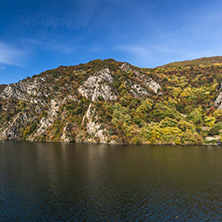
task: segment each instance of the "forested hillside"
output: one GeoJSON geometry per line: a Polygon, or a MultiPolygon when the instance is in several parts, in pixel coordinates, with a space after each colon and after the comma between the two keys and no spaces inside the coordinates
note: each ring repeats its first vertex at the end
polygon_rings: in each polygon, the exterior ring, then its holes
{"type": "Polygon", "coordinates": [[[14,84],[0,87],[0,140],[56,141],[67,142],[86,142],[114,144],[118,143],[161,144],[191,144],[214,143],[219,140],[222,127],[222,94],[221,90],[222,76],[222,57],[213,57],[170,64],[152,69],[140,68],[110,59],[106,60],[95,60],[88,63],[75,66],[61,66],[53,70],[49,70],[14,84]]]}

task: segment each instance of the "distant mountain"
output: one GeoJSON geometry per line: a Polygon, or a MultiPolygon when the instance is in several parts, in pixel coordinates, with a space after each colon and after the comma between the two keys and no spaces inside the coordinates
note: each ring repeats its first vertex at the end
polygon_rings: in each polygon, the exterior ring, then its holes
{"type": "Polygon", "coordinates": [[[178,62],[170,63],[159,67],[179,67],[190,66],[207,65],[207,66],[209,65],[213,65],[217,63],[222,63],[222,56],[219,56],[215,57],[206,57],[198,59],[192,60],[190,60],[178,62]]]}
{"type": "Polygon", "coordinates": [[[159,144],[191,144],[214,143],[219,140],[222,127],[222,57],[213,57],[170,64],[152,69],[136,67],[124,62],[118,62],[112,59],[104,60],[95,60],[88,63],[74,66],[61,66],[55,69],[46,71],[42,73],[7,86],[1,86],[0,95],[0,140],[54,141],[67,142],[107,143],[112,144],[122,143],[159,144]]]}

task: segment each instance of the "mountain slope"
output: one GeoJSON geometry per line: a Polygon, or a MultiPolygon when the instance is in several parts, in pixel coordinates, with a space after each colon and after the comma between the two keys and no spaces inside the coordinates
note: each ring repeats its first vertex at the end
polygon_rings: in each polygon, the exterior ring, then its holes
{"type": "MultiPolygon", "coordinates": [[[[56,141],[73,142],[114,143],[137,143],[160,144],[199,144],[211,140],[207,137],[214,135],[214,139],[218,140],[222,123],[222,95],[221,91],[222,73],[222,64],[217,64],[186,66],[164,66],[153,69],[139,68],[126,63],[109,60],[95,60],[88,63],[70,67],[61,66],[56,69],[46,71],[40,74],[5,87],[0,94],[0,140],[56,141]]],[[[208,57],[210,61],[215,60],[208,57]]]]}
{"type": "Polygon", "coordinates": [[[199,59],[191,60],[184,61],[171,63],[161,66],[162,67],[176,67],[193,66],[197,66],[201,65],[205,66],[212,65],[219,63],[219,64],[222,63],[222,57],[220,56],[216,56],[214,57],[204,57],[199,59]]]}

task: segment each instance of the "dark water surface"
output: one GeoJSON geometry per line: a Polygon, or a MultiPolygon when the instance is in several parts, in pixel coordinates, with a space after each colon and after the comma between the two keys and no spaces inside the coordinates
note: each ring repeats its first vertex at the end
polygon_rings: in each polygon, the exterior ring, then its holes
{"type": "Polygon", "coordinates": [[[117,146],[73,144],[34,143],[12,142],[0,142],[0,221],[222,221],[222,148],[215,146],[189,146],[185,147],[175,146],[117,146]]]}

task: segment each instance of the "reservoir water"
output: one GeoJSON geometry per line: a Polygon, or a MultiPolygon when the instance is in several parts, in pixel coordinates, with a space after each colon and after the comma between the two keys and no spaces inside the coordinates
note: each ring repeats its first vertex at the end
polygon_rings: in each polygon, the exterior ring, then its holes
{"type": "Polygon", "coordinates": [[[0,142],[0,221],[222,221],[222,148],[215,146],[142,146],[127,145],[121,146],[78,144],[41,143],[15,142],[0,142]]]}

